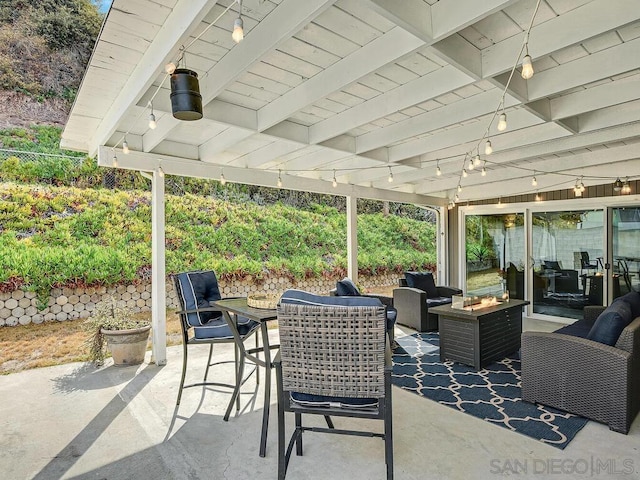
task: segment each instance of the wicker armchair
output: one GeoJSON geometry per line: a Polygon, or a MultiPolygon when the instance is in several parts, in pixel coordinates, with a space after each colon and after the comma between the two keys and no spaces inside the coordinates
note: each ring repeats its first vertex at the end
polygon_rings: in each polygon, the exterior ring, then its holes
{"type": "Polygon", "coordinates": [[[452,303],[451,297],[462,293],[462,290],[454,287],[444,286],[434,286],[438,294],[430,298],[426,291],[415,288],[408,287],[405,278],[399,278],[399,288],[394,289],[393,294],[393,305],[397,312],[397,323],[407,326],[420,332],[438,330],[438,316],[429,313],[429,307],[442,305],[452,303]]]}
{"type": "Polygon", "coordinates": [[[307,431],[340,434],[382,437],[385,443],[386,479],[393,480],[392,416],[391,399],[391,355],[386,336],[384,307],[378,300],[364,297],[323,297],[296,290],[284,292],[278,307],[278,319],[280,338],[280,351],[275,361],[278,399],[278,480],[284,480],[292,451],[295,444],[297,455],[302,455],[302,434],[307,431]],[[333,416],[374,419],[384,423],[384,433],[365,431],[335,429],[331,420],[333,416]],[[302,426],[302,414],[324,415],[327,420],[327,428],[302,426]],[[295,430],[287,445],[285,438],[285,412],[293,412],[295,416],[295,430]]]}
{"type": "MultiPolygon", "coordinates": [[[[525,401],[547,405],[607,424],[611,430],[626,434],[640,408],[640,316],[623,330],[614,347],[583,338],[559,333],[527,332],[522,333],[522,396],[525,401]]],[[[605,307],[591,306],[585,307],[584,321],[588,329],[605,307]]]]}

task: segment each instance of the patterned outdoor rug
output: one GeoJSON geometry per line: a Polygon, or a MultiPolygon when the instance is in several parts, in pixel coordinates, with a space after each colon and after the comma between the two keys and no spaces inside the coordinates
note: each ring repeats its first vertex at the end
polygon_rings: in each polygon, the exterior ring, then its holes
{"type": "Polygon", "coordinates": [[[459,363],[448,361],[442,364],[439,359],[439,333],[421,333],[395,339],[400,346],[394,350],[393,361],[393,384],[402,388],[492,423],[526,435],[559,448],[564,449],[582,427],[587,423],[586,419],[551,408],[522,401],[521,396],[519,354],[491,364],[484,369],[479,371],[459,363]]]}

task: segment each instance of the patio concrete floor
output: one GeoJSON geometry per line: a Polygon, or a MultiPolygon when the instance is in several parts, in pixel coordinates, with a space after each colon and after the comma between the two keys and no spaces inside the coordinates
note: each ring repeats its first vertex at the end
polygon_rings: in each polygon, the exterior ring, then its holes
{"type": "MultiPolygon", "coordinates": [[[[3,479],[264,479],[277,478],[275,384],[273,388],[270,428],[266,459],[258,457],[259,433],[262,410],[262,390],[255,391],[252,379],[245,386],[240,413],[225,423],[222,418],[229,394],[197,387],[185,390],[177,419],[167,440],[173,414],[181,366],[181,346],[168,348],[168,364],[162,367],[146,363],[138,367],[115,367],[107,365],[98,369],[89,364],[78,363],[34,370],[0,377],[0,474],[3,479]]],[[[511,476],[540,479],[568,476],[573,478],[624,479],[640,478],[640,418],[636,419],[628,436],[612,432],[605,426],[590,421],[564,451],[393,387],[395,479],[484,479],[511,476]],[[579,475],[566,474],[585,471],[579,475]]],[[[383,442],[379,439],[309,433],[305,435],[305,456],[292,458],[287,479],[385,479],[383,442]]],[[[206,358],[206,347],[191,358],[187,381],[200,378],[206,358]]],[[[336,426],[363,424],[336,418],[336,426]]],[[[233,353],[220,349],[219,356],[233,353]]]]}

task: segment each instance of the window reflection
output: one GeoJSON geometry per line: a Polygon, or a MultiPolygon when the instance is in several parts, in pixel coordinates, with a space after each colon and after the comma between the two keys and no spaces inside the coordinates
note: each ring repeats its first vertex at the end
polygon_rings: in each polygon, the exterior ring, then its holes
{"type": "Polygon", "coordinates": [[[602,242],[603,234],[603,211],[591,211],[536,212],[532,214],[532,247],[534,266],[532,275],[533,289],[533,312],[537,313],[572,318],[582,318],[582,311],[585,305],[602,305],[604,298],[604,267],[602,242]]]}
{"type": "Polygon", "coordinates": [[[524,240],[524,215],[520,213],[514,214],[484,215],[469,215],[465,216],[466,230],[466,294],[481,296],[485,295],[498,296],[507,289],[511,298],[524,299],[525,294],[524,287],[525,244],[524,240]]]}
{"type": "Polygon", "coordinates": [[[613,245],[613,260],[612,289],[614,298],[623,295],[631,290],[638,290],[640,286],[640,208],[634,207],[614,208],[612,214],[613,233],[612,237],[613,245]]]}

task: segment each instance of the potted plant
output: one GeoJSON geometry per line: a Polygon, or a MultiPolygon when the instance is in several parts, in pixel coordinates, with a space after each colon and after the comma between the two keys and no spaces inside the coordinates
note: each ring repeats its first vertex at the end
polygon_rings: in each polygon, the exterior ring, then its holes
{"type": "Polygon", "coordinates": [[[119,304],[111,297],[96,304],[94,312],[85,322],[85,328],[88,334],[87,343],[89,348],[90,358],[96,364],[100,365],[104,362],[107,344],[110,350],[115,365],[121,366],[136,365],[143,362],[146,350],[149,333],[151,327],[149,320],[136,318],[133,310],[125,305],[119,304]]]}

